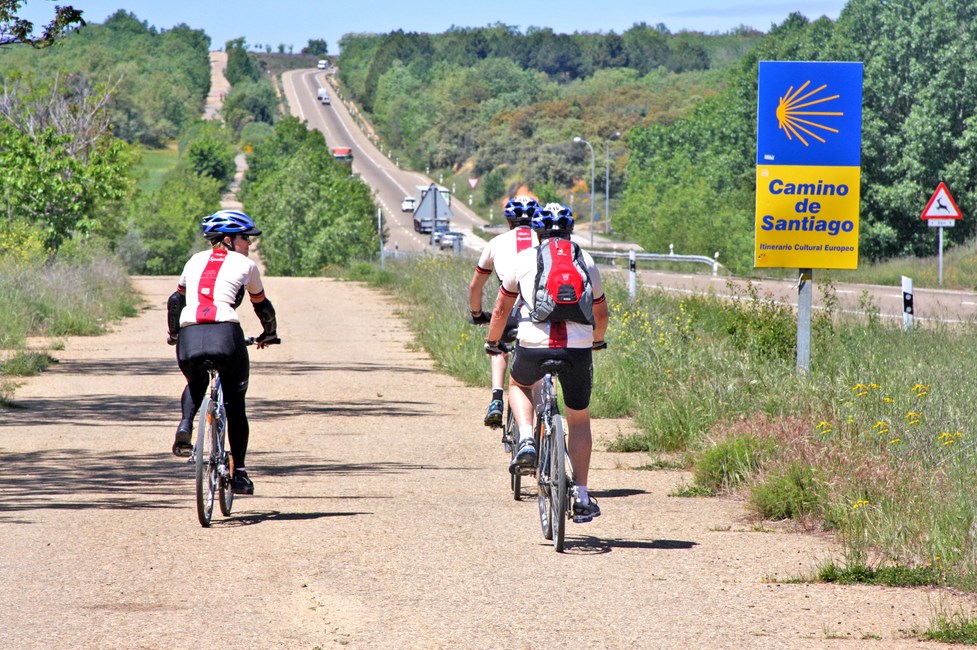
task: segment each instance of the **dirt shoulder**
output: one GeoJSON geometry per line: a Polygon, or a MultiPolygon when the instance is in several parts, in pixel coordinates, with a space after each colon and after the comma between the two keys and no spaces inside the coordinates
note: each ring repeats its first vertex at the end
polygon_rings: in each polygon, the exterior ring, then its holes
{"type": "MultiPolygon", "coordinates": [[[[136,278],[149,306],[104,337],[70,339],[55,368],[25,382],[16,395],[17,408],[0,410],[0,637],[9,648],[217,648],[232,644],[251,648],[597,648],[852,648],[937,647],[905,638],[905,631],[926,626],[936,608],[969,608],[973,599],[930,589],[892,589],[777,582],[808,575],[839,549],[827,538],[753,526],[738,501],[669,497],[689,477],[682,472],[638,470],[645,456],[596,452],[591,482],[605,513],[591,524],[570,526],[566,554],[557,555],[540,534],[534,500],[511,499],[501,444],[480,422],[487,393],[437,373],[427,355],[410,348],[411,336],[388,298],[358,285],[325,279],[270,278],[266,288],[278,311],[284,346],[253,352],[249,406],[253,431],[248,463],[257,487],[255,497],[237,499],[234,515],[205,530],[196,523],[190,466],[169,454],[182,382],[164,335],[163,304],[176,278],[136,278]],[[201,611],[208,617],[208,636],[201,636],[201,611]]],[[[597,429],[605,439],[627,423],[604,422],[597,429]]],[[[242,313],[248,333],[259,331],[252,313],[242,313]]]]}

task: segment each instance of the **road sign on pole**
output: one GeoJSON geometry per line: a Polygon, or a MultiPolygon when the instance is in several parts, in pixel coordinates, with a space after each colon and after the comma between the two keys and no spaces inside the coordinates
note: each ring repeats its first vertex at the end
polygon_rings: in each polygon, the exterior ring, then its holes
{"type": "Polygon", "coordinates": [[[945,183],[941,181],[921,214],[921,218],[927,221],[927,225],[931,227],[938,227],[938,285],[942,287],[943,265],[943,228],[955,226],[955,221],[962,219],[962,213],[950,193],[945,183]]]}
{"type": "Polygon", "coordinates": [[[944,182],[940,182],[932,196],[923,211],[921,218],[925,220],[936,219],[944,220],[951,219],[957,220],[962,219],[962,214],[944,182]]]}
{"type": "Polygon", "coordinates": [[[858,261],[862,85],[863,65],[857,62],[798,62],[760,61],[758,79],[755,251],[756,268],[798,267],[797,367],[800,372],[809,371],[813,268],[855,269],[858,261]]]}

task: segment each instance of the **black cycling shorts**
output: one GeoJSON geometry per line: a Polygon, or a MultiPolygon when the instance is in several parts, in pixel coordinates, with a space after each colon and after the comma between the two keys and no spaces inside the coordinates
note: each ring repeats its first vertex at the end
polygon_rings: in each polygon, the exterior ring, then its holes
{"type": "Polygon", "coordinates": [[[226,393],[246,393],[249,381],[249,358],[242,329],[239,323],[227,322],[187,325],[181,329],[177,344],[177,355],[179,367],[189,382],[196,384],[198,388],[201,381],[205,386],[209,377],[203,367],[204,361],[210,361],[221,374],[222,383],[226,393]]]}
{"type": "Polygon", "coordinates": [[[543,361],[554,359],[565,361],[570,367],[559,375],[559,383],[561,387],[564,405],[569,409],[582,410],[589,407],[593,381],[592,348],[527,348],[517,345],[513,353],[510,369],[510,376],[517,383],[526,387],[532,386],[543,377],[546,371],[540,367],[543,361]]]}

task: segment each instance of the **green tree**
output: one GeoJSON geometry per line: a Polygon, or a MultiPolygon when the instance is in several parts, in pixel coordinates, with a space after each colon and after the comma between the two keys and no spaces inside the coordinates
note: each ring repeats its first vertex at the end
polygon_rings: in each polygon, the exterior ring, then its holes
{"type": "Polygon", "coordinates": [[[260,220],[263,232],[260,248],[269,273],[283,275],[315,275],[331,264],[345,264],[351,260],[370,256],[380,246],[375,224],[376,207],[369,189],[358,177],[349,175],[349,168],[333,160],[321,132],[308,130],[307,125],[292,116],[276,123],[273,136],[257,144],[251,155],[242,194],[245,209],[260,220]]]}
{"type": "Polygon", "coordinates": [[[226,121],[235,134],[239,134],[244,126],[253,122],[262,122],[273,125],[278,115],[279,102],[273,86],[267,79],[261,79],[257,81],[242,81],[235,85],[225,98],[222,113],[226,121]]]}
{"type": "Polygon", "coordinates": [[[186,166],[180,166],[167,174],[160,188],[153,193],[139,197],[132,205],[132,214],[125,236],[118,246],[118,251],[132,273],[147,274],[179,274],[189,255],[197,248],[203,248],[199,225],[202,218],[220,209],[221,185],[216,179],[195,173],[186,166]]]}
{"type": "Polygon", "coordinates": [[[643,22],[634,25],[623,33],[622,37],[629,67],[635,68],[641,72],[646,73],[667,63],[670,53],[666,36],[659,31],[649,27],[643,22]]]}
{"type": "Polygon", "coordinates": [[[161,32],[130,13],[120,10],[108,18],[104,24],[90,24],[66,35],[57,47],[37,51],[29,48],[9,48],[0,57],[0,76],[7,85],[22,79],[84,78],[92,88],[105,85],[113,96],[107,107],[114,135],[128,141],[157,146],[178,136],[185,123],[199,115],[210,86],[209,39],[203,32],[181,25],[161,32]]]}
{"type": "Polygon", "coordinates": [[[374,96],[380,79],[398,60],[404,63],[410,63],[418,69],[422,76],[428,71],[433,61],[434,51],[430,36],[426,34],[406,33],[399,30],[387,35],[380,44],[370,64],[366,77],[363,95],[361,99],[366,110],[372,110],[374,96]]]}
{"type": "Polygon", "coordinates": [[[235,149],[230,131],[218,123],[211,121],[199,121],[189,130],[181,148],[181,154],[192,172],[198,175],[210,177],[217,181],[222,189],[227,190],[236,172],[235,149]]]}
{"type": "Polygon", "coordinates": [[[129,185],[129,162],[122,142],[106,136],[98,139],[83,151],[75,150],[77,136],[57,133],[52,127],[30,134],[19,131],[8,123],[0,123],[0,196],[4,197],[8,215],[13,215],[43,229],[48,249],[54,251],[75,232],[84,235],[115,224],[105,223],[111,212],[99,212],[107,203],[120,200],[126,195],[129,185]]]}
{"type": "Polygon", "coordinates": [[[505,178],[499,169],[493,169],[486,177],[482,179],[483,197],[483,203],[486,205],[492,205],[505,194],[506,190],[505,178]]]}
{"type": "Polygon", "coordinates": [[[369,188],[358,179],[349,175],[348,168],[335,162],[325,148],[306,145],[300,149],[278,170],[269,175],[249,192],[246,207],[249,213],[260,216],[262,226],[261,251],[269,274],[290,276],[320,274],[328,265],[343,265],[352,260],[370,256],[380,247],[375,224],[375,208],[369,188]]]}
{"type": "Polygon", "coordinates": [[[55,6],[55,16],[49,23],[42,28],[40,35],[35,35],[33,23],[18,16],[17,13],[24,2],[20,0],[0,0],[0,47],[9,45],[22,44],[28,44],[36,48],[46,47],[53,44],[60,39],[72,28],[86,24],[82,17],[83,12],[70,6],[55,6]]]}
{"type": "Polygon", "coordinates": [[[244,81],[258,81],[261,77],[260,69],[247,51],[244,37],[228,41],[224,47],[227,54],[227,63],[225,69],[225,76],[229,83],[234,86],[244,81]]]}
{"type": "Polygon", "coordinates": [[[303,54],[324,55],[328,54],[328,46],[326,40],[322,39],[310,39],[307,46],[302,49],[301,52],[303,54]]]}

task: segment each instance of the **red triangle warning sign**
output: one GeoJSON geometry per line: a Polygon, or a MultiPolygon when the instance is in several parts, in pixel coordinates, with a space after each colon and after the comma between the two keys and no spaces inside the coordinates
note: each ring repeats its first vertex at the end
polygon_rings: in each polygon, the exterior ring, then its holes
{"type": "Polygon", "coordinates": [[[962,214],[959,208],[950,194],[944,182],[940,182],[935,192],[929,201],[921,216],[923,220],[934,219],[962,219],[962,214]]]}

